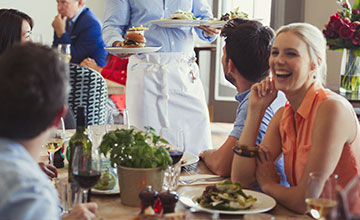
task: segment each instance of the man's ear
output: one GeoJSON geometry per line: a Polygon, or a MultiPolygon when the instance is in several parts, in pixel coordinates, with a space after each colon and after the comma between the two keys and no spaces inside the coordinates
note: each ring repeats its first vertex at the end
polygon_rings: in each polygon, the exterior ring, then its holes
{"type": "Polygon", "coordinates": [[[78,0],[78,7],[81,7],[83,4],[83,0],[78,0]]]}
{"type": "Polygon", "coordinates": [[[62,118],[64,118],[67,112],[68,108],[68,107],[64,105],[61,109],[57,114],[53,121],[52,126],[57,127],[55,128],[59,128],[60,127],[61,119],[62,118]]]}
{"type": "Polygon", "coordinates": [[[228,72],[234,72],[234,71],[236,68],[234,62],[233,63],[232,59],[229,59],[227,64],[228,66],[228,72]]]}

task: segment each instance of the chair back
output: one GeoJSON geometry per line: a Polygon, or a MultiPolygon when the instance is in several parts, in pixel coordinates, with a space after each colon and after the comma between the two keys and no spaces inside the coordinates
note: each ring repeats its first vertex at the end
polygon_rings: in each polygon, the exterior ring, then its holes
{"type": "Polygon", "coordinates": [[[107,90],[107,86],[104,78],[96,71],[90,68],[85,67],[74,64],[70,64],[70,91],[68,103],[70,107],[74,113],[75,117],[77,116],[76,107],[79,105],[84,105],[86,108],[86,113],[87,125],[101,125],[105,124],[106,116],[106,104],[108,95],[107,90]]]}

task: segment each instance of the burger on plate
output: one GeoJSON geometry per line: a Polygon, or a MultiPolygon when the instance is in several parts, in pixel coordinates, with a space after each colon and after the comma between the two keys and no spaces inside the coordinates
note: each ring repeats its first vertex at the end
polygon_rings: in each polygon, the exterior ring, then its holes
{"type": "Polygon", "coordinates": [[[122,46],[124,48],[138,48],[145,47],[146,40],[142,32],[138,31],[128,31],[126,35],[126,39],[123,41],[122,46]]]}

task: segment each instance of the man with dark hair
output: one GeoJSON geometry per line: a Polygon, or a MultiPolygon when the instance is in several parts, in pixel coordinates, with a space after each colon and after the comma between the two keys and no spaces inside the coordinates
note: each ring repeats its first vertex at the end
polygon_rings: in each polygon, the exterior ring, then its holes
{"type": "MultiPolygon", "coordinates": [[[[207,150],[202,152],[200,156],[210,170],[219,175],[224,176],[230,176],[231,172],[232,161],[234,153],[232,149],[236,142],[240,137],[246,119],[248,107],[248,100],[251,86],[255,83],[260,81],[269,75],[269,65],[268,61],[270,54],[271,45],[274,35],[274,31],[270,28],[257,21],[238,18],[234,18],[225,24],[221,32],[221,36],[225,38],[225,45],[223,48],[223,53],[222,62],[225,78],[236,87],[238,94],[234,97],[239,103],[233,129],[224,144],[218,150],[207,150]]],[[[274,113],[273,107],[269,107],[266,111],[261,123],[257,137],[257,144],[259,144],[265,135],[266,129],[274,113]]],[[[283,162],[279,160],[278,171],[282,174],[284,173],[283,166],[283,162]]]]}
{"type": "MultiPolygon", "coordinates": [[[[3,106],[0,110],[0,168],[0,178],[0,216],[4,219],[60,219],[58,196],[55,189],[47,177],[41,170],[35,161],[38,160],[42,147],[52,134],[59,127],[60,119],[67,111],[66,102],[68,90],[68,70],[66,64],[60,61],[57,53],[49,47],[28,43],[20,45],[16,45],[10,49],[5,50],[0,57],[0,102],[3,106]]],[[[63,218],[82,219],[89,219],[94,216],[97,206],[93,203],[79,205],[74,207],[72,213],[63,218]]]]}

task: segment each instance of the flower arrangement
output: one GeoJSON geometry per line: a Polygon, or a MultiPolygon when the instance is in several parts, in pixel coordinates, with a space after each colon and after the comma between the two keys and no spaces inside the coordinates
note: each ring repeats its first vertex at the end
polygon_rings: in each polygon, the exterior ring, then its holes
{"type": "Polygon", "coordinates": [[[360,0],[356,0],[352,8],[350,4],[347,0],[338,0],[338,3],[341,5],[342,9],[335,14],[330,16],[330,20],[323,31],[323,33],[327,41],[328,48],[333,50],[340,49],[350,49],[354,50],[356,56],[360,56],[360,19],[359,6],[360,0]]]}
{"type": "Polygon", "coordinates": [[[327,45],[329,46],[329,49],[336,50],[341,50],[346,49],[344,54],[346,55],[346,63],[341,74],[341,79],[340,92],[345,93],[356,93],[360,91],[360,10],[360,0],[355,0],[355,1],[352,7],[348,1],[349,0],[338,0],[337,2],[341,5],[342,9],[337,12],[337,13],[330,16],[330,20],[323,31],[323,33],[327,41],[327,45]]]}

